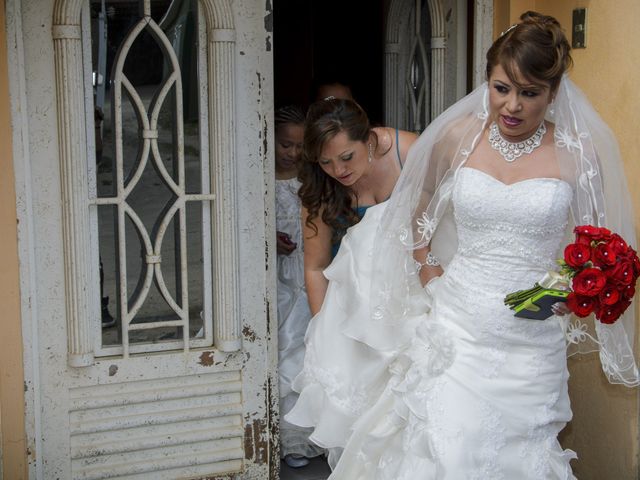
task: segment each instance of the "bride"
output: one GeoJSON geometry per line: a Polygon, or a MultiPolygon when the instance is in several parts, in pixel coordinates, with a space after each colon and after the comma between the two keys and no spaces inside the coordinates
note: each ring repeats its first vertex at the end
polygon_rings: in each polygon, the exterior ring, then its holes
{"type": "Polygon", "coordinates": [[[635,245],[631,207],[618,150],[613,135],[565,74],[571,64],[570,47],[556,19],[527,11],[519,23],[500,35],[487,54],[487,83],[446,111],[415,141],[390,200],[369,210],[359,224],[349,230],[327,274],[330,282],[322,308],[308,327],[305,366],[293,385],[301,395],[287,420],[315,429],[310,439],[332,449],[332,479],[356,480],[515,479],[574,479],[569,462],[576,453],[561,448],[556,437],[571,417],[566,358],[568,345],[577,351],[599,348],[603,371],[611,382],[635,387],[640,382],[633,352],[633,309],[612,326],[595,322],[590,329],[564,315],[564,307],[546,321],[519,319],[502,303],[507,293],[530,286],[551,268],[574,225],[591,224],[610,228],[635,245]]]}

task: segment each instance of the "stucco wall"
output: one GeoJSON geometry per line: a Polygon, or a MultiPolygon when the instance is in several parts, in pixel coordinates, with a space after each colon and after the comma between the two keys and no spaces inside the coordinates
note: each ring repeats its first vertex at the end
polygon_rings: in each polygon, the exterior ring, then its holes
{"type": "Polygon", "coordinates": [[[5,2],[0,2],[0,226],[0,303],[2,310],[0,317],[0,426],[2,478],[19,480],[26,477],[26,450],[24,420],[24,412],[22,350],[17,242],[17,227],[16,202],[12,153],[10,109],[8,86],[6,30],[5,26],[5,2]]]}
{"type": "MultiPolygon", "coordinates": [[[[569,75],[585,93],[616,135],[619,141],[635,209],[636,232],[640,234],[640,160],[640,146],[637,140],[640,122],[640,97],[636,87],[640,73],[640,44],[634,34],[640,21],[640,3],[636,0],[527,0],[495,0],[494,6],[497,10],[495,31],[501,32],[511,23],[515,23],[522,12],[529,9],[554,16],[559,20],[570,38],[573,8],[587,7],[587,48],[573,50],[574,68],[569,75]]],[[[577,451],[580,460],[573,462],[576,476],[582,480],[599,480],[606,479],[629,480],[638,478],[638,390],[609,385],[600,371],[598,358],[594,354],[569,360],[571,373],[570,390],[574,419],[563,433],[562,444],[577,451]]]]}

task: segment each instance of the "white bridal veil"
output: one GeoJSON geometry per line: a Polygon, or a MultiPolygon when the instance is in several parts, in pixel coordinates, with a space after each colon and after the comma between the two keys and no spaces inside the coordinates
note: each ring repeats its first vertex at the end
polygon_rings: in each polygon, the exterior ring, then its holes
{"type": "MultiPolygon", "coordinates": [[[[488,88],[486,83],[451,107],[430,124],[410,149],[406,163],[383,216],[374,245],[372,287],[371,291],[373,324],[379,326],[362,335],[366,342],[377,348],[391,347],[394,327],[410,316],[428,307],[429,299],[420,285],[412,250],[429,245],[445,267],[457,247],[456,231],[452,221],[450,201],[452,189],[459,171],[477,144],[489,122],[488,88]]],[[[553,124],[556,156],[562,176],[573,188],[572,217],[567,228],[566,240],[571,242],[573,226],[588,224],[606,227],[619,234],[635,249],[636,243],[632,209],[619,149],[612,133],[577,87],[564,75],[554,101],[548,108],[546,120],[553,124]]],[[[633,351],[634,327],[634,308],[633,304],[615,324],[605,325],[593,319],[564,319],[570,353],[599,351],[602,367],[610,382],[632,386],[639,385],[639,374],[633,351]]]]}

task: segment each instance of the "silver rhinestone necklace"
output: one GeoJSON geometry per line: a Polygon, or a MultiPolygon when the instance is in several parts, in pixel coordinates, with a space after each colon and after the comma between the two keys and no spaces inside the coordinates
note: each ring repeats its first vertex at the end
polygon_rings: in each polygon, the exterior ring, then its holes
{"type": "Polygon", "coordinates": [[[497,125],[494,121],[490,126],[489,135],[489,143],[494,150],[498,151],[507,162],[511,163],[524,154],[530,154],[535,149],[541,145],[544,136],[547,130],[543,121],[533,135],[523,141],[517,142],[511,142],[505,139],[501,134],[497,125]]]}

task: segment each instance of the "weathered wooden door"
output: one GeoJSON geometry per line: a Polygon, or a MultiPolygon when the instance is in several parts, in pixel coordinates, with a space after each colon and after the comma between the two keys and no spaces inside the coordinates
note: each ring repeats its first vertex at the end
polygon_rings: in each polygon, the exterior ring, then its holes
{"type": "Polygon", "coordinates": [[[276,350],[277,325],[271,300],[275,284],[271,258],[273,169],[270,159],[272,94],[270,3],[241,0],[7,0],[10,52],[20,238],[30,478],[71,479],[277,478],[277,427],[269,417],[277,411],[276,350]]]}

